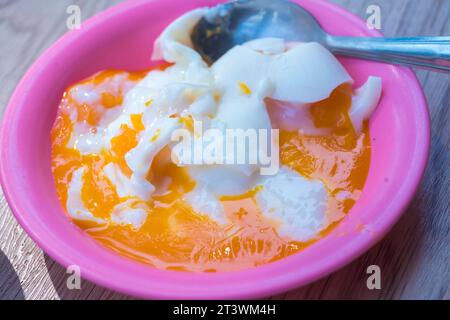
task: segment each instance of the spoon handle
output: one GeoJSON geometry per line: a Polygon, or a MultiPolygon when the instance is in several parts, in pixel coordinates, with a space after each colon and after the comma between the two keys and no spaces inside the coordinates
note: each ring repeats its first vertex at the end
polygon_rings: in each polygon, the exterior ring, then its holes
{"type": "Polygon", "coordinates": [[[333,53],[365,59],[379,61],[408,66],[413,66],[434,71],[440,71],[450,73],[450,37],[424,37],[402,38],[366,38],[350,37],[328,36],[326,39],[326,45],[333,53]]]}

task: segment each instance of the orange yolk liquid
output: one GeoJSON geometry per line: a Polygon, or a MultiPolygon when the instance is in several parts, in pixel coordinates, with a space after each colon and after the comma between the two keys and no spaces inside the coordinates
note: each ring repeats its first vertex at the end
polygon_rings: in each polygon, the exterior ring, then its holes
{"type": "MultiPolygon", "coordinates": [[[[138,231],[129,226],[113,224],[99,225],[91,222],[73,221],[100,243],[124,256],[156,267],[174,270],[214,272],[244,269],[280,259],[300,251],[330,231],[355,203],[364,185],[368,173],[370,160],[370,142],[367,125],[361,135],[356,135],[348,115],[352,92],[349,86],[341,86],[327,99],[313,105],[309,111],[316,127],[329,129],[329,134],[325,136],[307,136],[299,133],[280,130],[280,163],[295,170],[307,178],[318,179],[324,182],[329,192],[328,214],[334,222],[315,239],[305,244],[282,238],[276,232],[276,224],[261,215],[253,196],[259,190],[253,190],[239,197],[221,197],[222,202],[230,222],[226,227],[222,227],[206,216],[198,214],[186,203],[179,199],[195,187],[195,182],[190,179],[185,169],[175,166],[170,160],[170,150],[166,147],[154,159],[147,178],[157,189],[148,204],[150,210],[147,220],[138,231]],[[339,200],[336,196],[342,190],[351,195],[344,200],[339,200]]],[[[126,175],[131,176],[131,171],[125,161],[125,154],[137,145],[139,132],[144,130],[141,114],[131,115],[131,127],[123,125],[120,134],[111,140],[112,149],[101,154],[87,156],[67,147],[73,128],[70,116],[70,109],[77,109],[77,121],[84,121],[92,126],[93,131],[106,110],[121,105],[127,87],[134,85],[145,76],[147,72],[133,73],[114,71],[104,71],[66,90],[60,105],[58,115],[52,130],[52,168],[58,196],[65,210],[67,198],[67,191],[73,172],[82,166],[86,168],[83,178],[82,199],[87,209],[96,217],[107,219],[114,206],[126,200],[118,196],[113,186],[102,172],[103,166],[111,162],[116,163],[126,175]],[[70,95],[70,89],[82,84],[101,85],[105,89],[116,75],[125,75],[122,85],[101,92],[101,100],[94,105],[77,103],[70,95]]]]}

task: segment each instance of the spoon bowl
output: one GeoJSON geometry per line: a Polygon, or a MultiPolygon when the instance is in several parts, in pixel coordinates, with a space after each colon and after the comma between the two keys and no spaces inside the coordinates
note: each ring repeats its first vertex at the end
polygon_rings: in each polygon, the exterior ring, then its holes
{"type": "Polygon", "coordinates": [[[191,35],[191,39],[195,49],[201,54],[204,60],[211,64],[216,61],[231,48],[249,41],[262,38],[282,38],[288,41],[309,42],[313,41],[323,43],[326,35],[316,19],[308,12],[300,6],[290,1],[268,0],[239,0],[216,6],[209,11],[207,15],[198,22],[191,35]]]}

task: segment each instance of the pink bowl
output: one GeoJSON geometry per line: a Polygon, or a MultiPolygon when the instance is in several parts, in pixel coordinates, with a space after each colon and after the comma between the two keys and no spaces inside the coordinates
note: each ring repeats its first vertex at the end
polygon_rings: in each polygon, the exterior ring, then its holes
{"type": "MultiPolygon", "coordinates": [[[[124,258],[98,244],[72,223],[65,215],[57,198],[50,168],[50,132],[61,95],[67,86],[103,69],[141,70],[149,66],[153,41],[168,23],[183,13],[196,7],[217,4],[220,0],[150,1],[136,0],[127,2],[102,13],[86,22],[80,30],[68,33],[53,46],[31,67],[18,86],[8,105],[1,131],[1,179],[6,198],[19,223],[42,249],[63,266],[78,265],[84,278],[106,287],[132,295],[148,298],[199,299],[255,298],[271,295],[309,283],[342,267],[357,257],[381,239],[399,218],[412,198],[424,172],[429,150],[429,117],[426,103],[419,83],[410,70],[384,64],[348,59],[341,59],[359,86],[370,75],[380,76],[383,80],[384,91],[382,101],[370,123],[373,151],[369,176],[361,198],[348,216],[330,235],[298,254],[274,263],[238,272],[204,274],[159,270],[124,258]]],[[[376,32],[368,30],[364,22],[338,7],[327,2],[318,0],[298,0],[301,4],[313,14],[330,33],[341,35],[378,36],[376,32]]]]}

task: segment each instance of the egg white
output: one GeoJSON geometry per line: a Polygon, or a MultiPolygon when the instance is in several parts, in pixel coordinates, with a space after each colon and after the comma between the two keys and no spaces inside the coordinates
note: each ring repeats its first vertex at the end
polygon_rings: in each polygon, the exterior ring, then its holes
{"type": "MultiPolygon", "coordinates": [[[[173,148],[172,133],[181,127],[180,116],[190,116],[195,120],[203,120],[208,126],[235,129],[273,129],[266,105],[265,99],[269,98],[307,108],[309,104],[325,99],[339,86],[345,83],[352,84],[353,80],[345,69],[331,53],[318,43],[293,44],[274,38],[256,40],[233,48],[209,68],[192,46],[190,35],[195,24],[209,11],[206,7],[187,13],[170,24],[155,42],[153,60],[166,60],[174,64],[163,71],[157,70],[152,71],[125,95],[123,105],[108,113],[94,132],[84,123],[76,123],[68,146],[75,147],[83,154],[91,154],[111,149],[111,139],[120,134],[122,124],[131,126],[130,115],[141,113],[145,129],[139,133],[137,146],[126,154],[125,159],[132,172],[131,178],[126,177],[117,165],[111,163],[106,165],[103,172],[115,187],[120,197],[133,197],[145,201],[150,199],[155,189],[146,178],[154,157],[165,147],[173,148]],[[247,92],[242,92],[242,85],[248,88],[247,92]]],[[[282,235],[300,241],[306,241],[313,238],[330,223],[325,217],[327,194],[323,182],[306,179],[294,171],[283,166],[277,175],[264,177],[258,176],[259,165],[236,166],[218,165],[186,165],[190,175],[197,183],[197,187],[183,198],[196,210],[223,225],[227,222],[222,205],[218,199],[222,195],[242,194],[258,185],[262,185],[263,189],[254,196],[264,216],[279,222],[277,231],[282,235]]],[[[381,93],[381,79],[371,76],[365,85],[355,91],[350,112],[350,116],[357,132],[361,130],[363,120],[369,118],[378,103],[381,93]]],[[[98,220],[82,205],[81,194],[83,169],[75,170],[68,192],[67,207],[70,215],[77,219],[98,220]]],[[[111,217],[113,223],[129,224],[138,229],[146,218],[145,208],[126,209],[128,202],[113,210],[111,217]]],[[[98,100],[98,88],[83,86],[71,93],[81,103],[92,103],[98,100]]],[[[313,125],[307,120],[299,121],[300,130],[313,131],[313,125]]],[[[324,134],[318,130],[313,134],[324,134]]]]}

